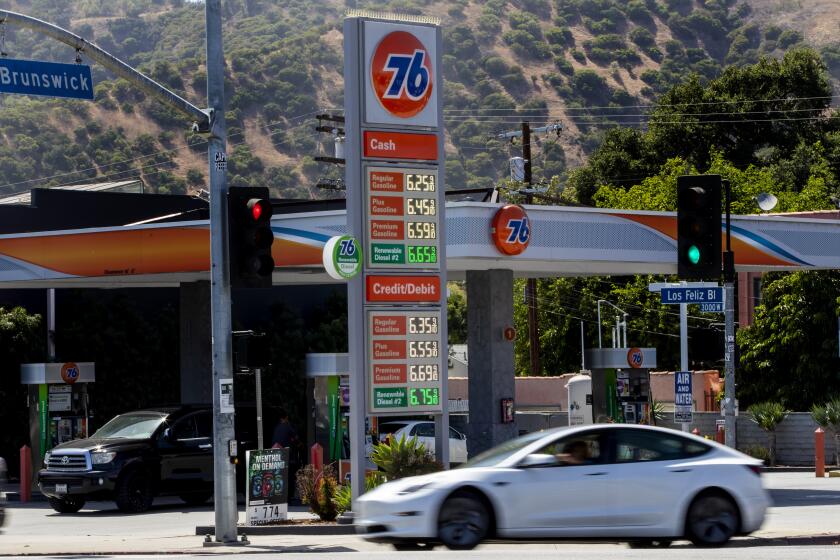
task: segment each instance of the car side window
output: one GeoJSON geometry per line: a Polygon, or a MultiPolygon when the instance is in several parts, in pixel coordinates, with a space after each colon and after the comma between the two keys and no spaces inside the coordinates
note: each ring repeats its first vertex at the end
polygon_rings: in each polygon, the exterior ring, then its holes
{"type": "Polygon", "coordinates": [[[701,443],[678,436],[651,431],[634,429],[621,429],[614,432],[615,451],[615,463],[621,463],[678,460],[694,457],[707,452],[709,447],[701,443]]]}
{"type": "Polygon", "coordinates": [[[197,438],[197,433],[195,417],[194,415],[190,415],[179,420],[175,423],[171,430],[172,438],[177,441],[186,440],[191,440],[197,438]]]}
{"type": "Polygon", "coordinates": [[[434,429],[434,424],[430,422],[423,422],[415,426],[416,432],[415,432],[418,437],[434,437],[435,434],[434,429]]]}
{"type": "Polygon", "coordinates": [[[457,431],[454,429],[450,427],[449,429],[450,439],[454,439],[458,440],[463,439],[462,435],[457,431]]]}
{"type": "Polygon", "coordinates": [[[602,436],[601,432],[591,432],[564,437],[549,444],[535,453],[539,454],[552,455],[557,459],[558,466],[569,466],[588,465],[601,463],[603,459],[602,436]]]}
{"type": "Polygon", "coordinates": [[[204,439],[212,439],[212,416],[208,413],[199,413],[196,417],[196,437],[204,439]]]}

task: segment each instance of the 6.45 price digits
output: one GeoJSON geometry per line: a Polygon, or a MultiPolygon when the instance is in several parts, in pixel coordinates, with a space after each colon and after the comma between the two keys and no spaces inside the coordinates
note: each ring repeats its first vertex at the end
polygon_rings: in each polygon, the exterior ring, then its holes
{"type": "Polygon", "coordinates": [[[439,372],[437,364],[413,364],[409,366],[409,381],[414,382],[420,382],[439,381],[439,372]]]}
{"type": "Polygon", "coordinates": [[[431,316],[429,317],[409,317],[409,334],[438,334],[438,318],[431,316]]]}
{"type": "Polygon", "coordinates": [[[410,215],[433,216],[437,214],[436,200],[432,198],[406,198],[407,208],[407,214],[410,215]]]}
{"type": "Polygon", "coordinates": [[[409,357],[414,358],[434,358],[439,356],[438,341],[409,341],[409,357]]]}

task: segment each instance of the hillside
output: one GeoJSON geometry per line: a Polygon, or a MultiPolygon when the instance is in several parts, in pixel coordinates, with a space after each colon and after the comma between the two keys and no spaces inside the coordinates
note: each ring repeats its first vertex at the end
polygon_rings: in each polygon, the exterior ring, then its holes
{"type": "MultiPolygon", "coordinates": [[[[493,139],[491,135],[517,127],[523,118],[537,124],[562,122],[562,135],[542,138],[534,152],[535,180],[547,180],[581,164],[599,142],[603,131],[617,124],[644,125],[644,106],[692,71],[711,79],[726,65],[753,62],[762,54],[776,56],[804,40],[815,40],[833,71],[840,73],[840,50],[830,43],[835,8],[829,0],[804,3],[762,0],[736,5],[732,0],[471,0],[428,1],[395,0],[389,3],[356,2],[357,7],[438,15],[444,21],[448,187],[453,188],[488,186],[507,175],[507,160],[519,148],[493,139]]],[[[225,44],[230,84],[228,93],[229,167],[232,183],[270,186],[278,196],[312,198],[337,196],[316,186],[319,179],[340,177],[341,169],[314,161],[314,155],[332,155],[331,138],[314,132],[316,112],[342,110],[342,52],[341,17],[347,3],[339,0],[226,0],[225,44]]],[[[140,176],[152,192],[194,192],[205,186],[205,145],[179,116],[151,101],[95,66],[96,98],[94,103],[3,96],[0,100],[0,195],[34,187],[140,176]]],[[[204,105],[206,77],[203,66],[203,4],[176,0],[10,0],[7,7],[67,27],[137,67],[199,105],[204,105]]],[[[8,27],[4,46],[10,57],[72,62],[75,54],[63,45],[8,27]]]]}

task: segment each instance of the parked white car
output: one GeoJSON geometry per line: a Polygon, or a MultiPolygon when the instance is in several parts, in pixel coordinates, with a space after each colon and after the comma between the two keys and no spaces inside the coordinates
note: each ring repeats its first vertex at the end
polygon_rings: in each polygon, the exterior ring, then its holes
{"type": "MultiPolygon", "coordinates": [[[[415,437],[433,454],[435,450],[435,426],[433,421],[389,421],[379,425],[379,437],[382,442],[389,435],[398,439],[404,435],[408,439],[415,437]]],[[[466,436],[450,426],[449,436],[450,463],[457,464],[466,463],[467,457],[466,436]]]]}
{"type": "Polygon", "coordinates": [[[628,542],[638,546],[667,546],[674,540],[686,538],[698,546],[720,546],[736,535],[749,534],[761,527],[770,500],[760,481],[761,462],[718,443],[673,430],[646,426],[606,424],[563,428],[528,434],[478,455],[458,469],[388,482],[360,497],[356,529],[369,541],[392,543],[398,549],[422,548],[441,543],[452,549],[471,549],[487,538],[595,538],[628,542]]]}

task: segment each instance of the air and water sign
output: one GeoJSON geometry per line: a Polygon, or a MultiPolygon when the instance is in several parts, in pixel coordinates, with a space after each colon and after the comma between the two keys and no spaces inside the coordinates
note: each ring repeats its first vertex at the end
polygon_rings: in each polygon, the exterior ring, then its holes
{"type": "Polygon", "coordinates": [[[705,304],[716,303],[723,304],[723,288],[719,287],[663,287],[660,292],[661,296],[661,303],[666,304],[705,304]]]}
{"type": "Polygon", "coordinates": [[[692,374],[688,371],[677,371],[675,374],[675,397],[674,420],[677,423],[690,423],[693,421],[692,412],[693,404],[692,381],[692,374]]]}
{"type": "Polygon", "coordinates": [[[0,93],[18,94],[93,100],[94,96],[92,75],[90,67],[86,65],[0,58],[0,93]]]}

